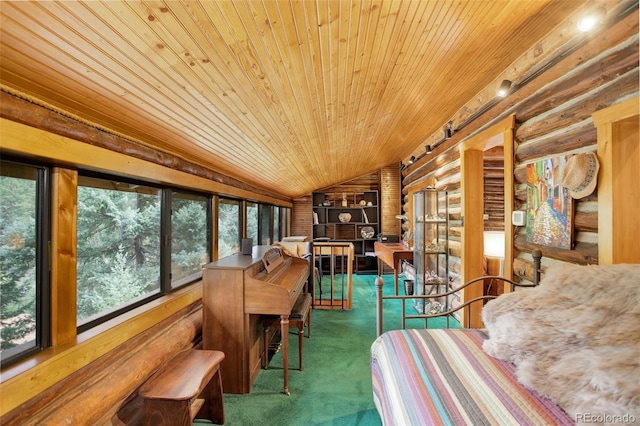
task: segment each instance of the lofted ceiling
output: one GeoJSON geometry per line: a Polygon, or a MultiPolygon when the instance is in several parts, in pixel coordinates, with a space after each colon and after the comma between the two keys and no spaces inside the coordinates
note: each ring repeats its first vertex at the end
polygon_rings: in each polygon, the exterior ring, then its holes
{"type": "Polygon", "coordinates": [[[258,0],[243,1],[0,1],[0,77],[3,90],[27,97],[90,124],[250,184],[266,188],[289,198],[355,178],[406,158],[430,135],[440,129],[461,107],[495,79],[526,50],[588,2],[581,0],[453,0],[391,1],[258,0]]]}

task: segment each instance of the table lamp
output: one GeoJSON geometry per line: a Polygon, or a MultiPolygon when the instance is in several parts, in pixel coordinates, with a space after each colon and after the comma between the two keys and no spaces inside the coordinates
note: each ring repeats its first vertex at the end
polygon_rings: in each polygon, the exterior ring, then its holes
{"type": "Polygon", "coordinates": [[[500,271],[499,275],[502,276],[504,272],[505,241],[504,231],[484,231],[484,255],[488,258],[494,258],[500,260],[500,271]]]}

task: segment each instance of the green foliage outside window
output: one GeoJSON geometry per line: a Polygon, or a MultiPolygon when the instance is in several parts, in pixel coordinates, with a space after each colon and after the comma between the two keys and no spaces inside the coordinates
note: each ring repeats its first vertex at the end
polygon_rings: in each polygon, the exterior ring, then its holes
{"type": "Polygon", "coordinates": [[[247,238],[251,238],[254,246],[258,244],[258,220],[259,222],[258,213],[258,203],[247,203],[247,208],[246,216],[247,220],[246,227],[246,234],[247,238]]]}
{"type": "MultiPolygon", "coordinates": [[[[103,179],[80,176],[78,189],[77,246],[77,324],[84,324],[116,309],[129,305],[135,301],[161,291],[161,189],[103,179]]],[[[37,314],[38,309],[36,276],[38,237],[38,209],[36,168],[27,166],[13,166],[4,164],[0,181],[0,347],[3,358],[36,346],[37,314]]],[[[210,244],[208,228],[210,197],[178,192],[173,192],[171,206],[171,279],[173,287],[188,282],[201,273],[202,265],[210,261],[210,244]]],[[[240,252],[242,200],[220,198],[218,209],[218,258],[240,252]]],[[[246,235],[258,243],[258,204],[249,202],[247,208],[246,235]]],[[[280,211],[276,207],[273,218],[274,233],[279,234],[280,211]]],[[[263,223],[263,230],[268,232],[269,224],[263,223]]]]}
{"type": "Polygon", "coordinates": [[[33,180],[6,176],[0,176],[0,348],[4,357],[7,350],[20,346],[34,347],[36,337],[36,184],[35,174],[33,180]]]}
{"type": "Polygon", "coordinates": [[[160,203],[159,190],[147,188],[144,194],[138,187],[138,192],[79,186],[78,190],[77,263],[77,317],[79,322],[95,315],[124,305],[136,298],[158,291],[160,287],[160,203]]]}
{"type": "Polygon", "coordinates": [[[218,258],[225,257],[240,251],[240,201],[236,200],[222,199],[221,197],[218,207],[218,258]]]}
{"type": "Polygon", "coordinates": [[[183,195],[175,192],[172,197],[172,207],[171,270],[171,276],[172,284],[196,275],[202,275],[202,266],[210,261],[209,252],[207,213],[210,198],[202,196],[183,195]]]}

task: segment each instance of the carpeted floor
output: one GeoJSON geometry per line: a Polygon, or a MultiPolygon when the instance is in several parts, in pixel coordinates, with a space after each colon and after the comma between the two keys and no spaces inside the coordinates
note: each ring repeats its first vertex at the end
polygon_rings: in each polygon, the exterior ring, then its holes
{"type": "MultiPolygon", "coordinates": [[[[224,394],[225,418],[228,426],[279,425],[380,425],[381,421],[373,404],[369,358],[370,347],[376,336],[376,326],[375,275],[353,275],[352,309],[348,311],[314,309],[312,319],[312,336],[304,341],[304,371],[297,370],[298,363],[297,336],[294,332],[290,334],[289,379],[290,396],[285,396],[282,392],[283,385],[281,352],[276,353],[270,363],[269,369],[261,371],[250,394],[242,395],[224,394]]],[[[400,303],[395,301],[385,301],[385,330],[401,327],[400,312],[400,303]]],[[[393,275],[384,275],[386,293],[393,290],[393,275]]],[[[424,320],[408,322],[407,327],[424,327],[424,320]]],[[[441,327],[438,323],[429,321],[429,328],[441,327]]],[[[203,420],[194,424],[209,424],[203,420]]]]}

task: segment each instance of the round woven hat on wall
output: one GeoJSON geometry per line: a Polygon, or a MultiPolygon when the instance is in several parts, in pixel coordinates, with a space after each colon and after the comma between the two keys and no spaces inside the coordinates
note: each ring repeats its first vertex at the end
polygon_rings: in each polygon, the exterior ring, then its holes
{"type": "Polygon", "coordinates": [[[572,198],[577,199],[585,197],[593,192],[596,186],[599,167],[599,163],[595,153],[591,152],[590,153],[578,154],[574,155],[567,161],[563,170],[561,184],[568,189],[572,198]]]}

